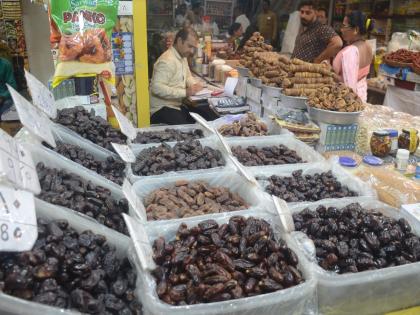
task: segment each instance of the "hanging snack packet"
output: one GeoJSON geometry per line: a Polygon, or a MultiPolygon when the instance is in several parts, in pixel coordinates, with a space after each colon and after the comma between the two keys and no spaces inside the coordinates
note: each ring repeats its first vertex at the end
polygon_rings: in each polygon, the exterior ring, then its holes
{"type": "MultiPolygon", "coordinates": [[[[112,61],[112,56],[111,33],[117,19],[118,7],[118,0],[50,0],[50,7],[51,23],[54,23],[60,34],[58,46],[58,61],[53,82],[53,87],[55,87],[62,81],[70,77],[91,74],[97,74],[102,76],[113,83],[114,79],[114,65],[112,61]]],[[[57,39],[58,35],[53,37],[57,39]]]]}

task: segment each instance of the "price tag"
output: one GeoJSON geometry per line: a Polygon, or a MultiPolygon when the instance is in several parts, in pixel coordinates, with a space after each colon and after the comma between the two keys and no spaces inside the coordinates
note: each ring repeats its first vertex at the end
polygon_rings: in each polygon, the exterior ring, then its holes
{"type": "Polygon", "coordinates": [[[236,94],[237,95],[241,97],[246,97],[246,93],[247,89],[248,78],[244,77],[240,77],[238,81],[238,83],[235,90],[236,94]]]}
{"type": "Polygon", "coordinates": [[[35,107],[15,90],[11,86],[7,85],[10,92],[18,113],[21,123],[32,133],[46,142],[53,147],[56,147],[56,143],[50,128],[51,123],[47,116],[41,111],[35,107]]]}
{"type": "Polygon", "coordinates": [[[250,84],[247,84],[247,87],[246,92],[247,98],[251,99],[251,100],[260,104],[261,102],[261,98],[262,92],[261,88],[258,88],[250,84]]]}
{"type": "Polygon", "coordinates": [[[35,166],[32,159],[31,153],[18,143],[10,136],[7,133],[0,129],[0,170],[1,176],[16,187],[31,191],[36,194],[40,194],[41,190],[35,166]]]}
{"type": "Polygon", "coordinates": [[[32,98],[33,104],[40,109],[47,115],[53,119],[57,118],[57,109],[54,98],[53,94],[49,90],[49,89],[42,84],[37,78],[27,71],[25,69],[25,76],[32,98]]]}
{"type": "Polygon", "coordinates": [[[287,233],[293,232],[295,230],[293,218],[289,208],[288,209],[287,203],[283,200],[275,196],[272,196],[274,205],[282,225],[282,229],[287,233]]]}
{"type": "Polygon", "coordinates": [[[134,163],[136,160],[136,158],[133,152],[129,146],[127,145],[119,144],[115,143],[111,143],[117,153],[118,153],[122,160],[128,163],[134,163]]]}
{"type": "Polygon", "coordinates": [[[34,199],[33,194],[25,191],[17,190],[1,185],[0,186],[0,251],[11,251],[15,252],[31,250],[37,238],[38,234],[34,199]]]}
{"type": "Polygon", "coordinates": [[[112,108],[118,121],[121,131],[124,134],[131,140],[135,139],[137,135],[137,133],[134,127],[130,121],[114,106],[112,106],[112,108]]]}
{"type": "Polygon", "coordinates": [[[133,14],[133,2],[131,1],[119,1],[118,14],[120,16],[132,16],[133,14]]]}
{"type": "Polygon", "coordinates": [[[124,179],[123,185],[122,188],[124,194],[128,201],[131,205],[138,217],[141,221],[146,222],[147,220],[146,209],[145,209],[143,204],[140,199],[135,193],[132,187],[132,186],[127,179],[124,179]]]}
{"type": "Polygon", "coordinates": [[[232,152],[230,147],[222,135],[216,130],[215,131],[215,132],[221,143],[224,149],[229,156],[232,156],[232,152]]]}
{"type": "Polygon", "coordinates": [[[213,127],[209,125],[209,124],[203,117],[196,113],[192,113],[192,111],[190,114],[194,119],[198,123],[203,127],[209,131],[209,132],[214,133],[215,131],[213,127]]]}
{"type": "Polygon", "coordinates": [[[258,182],[257,181],[253,176],[249,174],[243,166],[236,158],[231,155],[229,157],[237,169],[240,175],[244,177],[247,181],[254,185],[259,186],[258,182]]]}

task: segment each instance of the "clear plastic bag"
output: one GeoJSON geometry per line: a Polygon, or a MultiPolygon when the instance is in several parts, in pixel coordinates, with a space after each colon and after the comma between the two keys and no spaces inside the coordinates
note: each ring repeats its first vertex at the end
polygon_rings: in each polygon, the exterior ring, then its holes
{"type": "MultiPolygon", "coordinates": [[[[319,266],[315,259],[314,247],[308,246],[312,241],[304,234],[300,232],[293,232],[293,236],[300,244],[300,248],[305,254],[308,260],[311,260],[318,284],[318,300],[320,313],[327,315],[332,314],[346,315],[363,314],[380,314],[417,305],[420,301],[420,262],[383,269],[338,275],[333,272],[326,271],[319,266]]],[[[403,216],[398,210],[378,201],[374,201],[369,198],[360,198],[356,201],[364,208],[382,212],[384,215],[398,219],[403,216]]],[[[329,200],[321,203],[326,207],[333,206],[341,209],[356,200],[329,200]]],[[[314,211],[319,204],[311,205],[296,205],[290,207],[291,214],[296,213],[307,207],[314,211]]],[[[411,225],[415,234],[420,236],[420,227],[411,218],[404,216],[411,225]]]]}

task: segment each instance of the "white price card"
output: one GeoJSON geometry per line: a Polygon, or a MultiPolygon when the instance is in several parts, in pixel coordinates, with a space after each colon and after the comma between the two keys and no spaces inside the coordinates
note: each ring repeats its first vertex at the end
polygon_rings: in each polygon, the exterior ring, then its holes
{"type": "Polygon", "coordinates": [[[130,121],[114,106],[112,106],[112,108],[114,112],[122,133],[127,136],[130,140],[134,140],[136,138],[137,134],[137,133],[134,127],[130,121]]]}
{"type": "Polygon", "coordinates": [[[10,136],[7,133],[0,129],[0,176],[18,188],[28,190],[36,194],[40,194],[41,190],[35,166],[32,159],[31,153],[18,143],[10,136]]]}
{"type": "Polygon", "coordinates": [[[293,218],[290,209],[288,208],[287,203],[283,200],[275,196],[272,196],[274,205],[277,213],[279,217],[281,223],[281,227],[284,232],[289,233],[294,231],[295,230],[293,218]]]}
{"type": "Polygon", "coordinates": [[[215,129],[215,132],[221,143],[224,149],[228,155],[232,156],[232,152],[230,147],[222,135],[215,129]]]}
{"type": "Polygon", "coordinates": [[[133,189],[131,184],[129,183],[128,179],[124,179],[122,190],[129,203],[130,203],[140,221],[146,222],[147,220],[146,209],[145,209],[143,204],[140,199],[135,193],[133,189]]]}
{"type": "Polygon", "coordinates": [[[234,156],[230,155],[229,157],[237,169],[240,175],[244,177],[248,182],[254,185],[259,187],[259,185],[257,181],[253,176],[248,173],[244,167],[234,156]]]}
{"type": "Polygon", "coordinates": [[[238,83],[238,78],[229,77],[226,81],[224,87],[224,92],[226,96],[233,97],[235,90],[236,87],[238,83]]]}
{"type": "Polygon", "coordinates": [[[238,82],[235,89],[236,95],[240,96],[241,97],[246,97],[246,93],[247,89],[248,78],[244,77],[239,77],[238,82]]]}
{"type": "Polygon", "coordinates": [[[0,251],[11,251],[15,252],[31,250],[37,238],[38,234],[34,199],[33,194],[25,191],[15,189],[0,185],[0,251]]]}
{"type": "Polygon", "coordinates": [[[56,147],[55,139],[50,128],[51,122],[45,114],[40,110],[34,106],[22,96],[14,89],[11,86],[7,85],[12,97],[18,113],[21,123],[32,133],[46,142],[53,147],[56,147]]]}
{"type": "Polygon", "coordinates": [[[37,78],[27,71],[25,69],[25,76],[32,98],[33,104],[40,109],[47,115],[54,120],[57,116],[57,108],[55,102],[54,96],[53,95],[48,88],[43,85],[37,78]]]}
{"type": "Polygon", "coordinates": [[[128,163],[134,163],[136,160],[136,158],[133,152],[129,146],[127,145],[119,144],[115,143],[111,143],[116,152],[118,153],[122,160],[128,163]]]}

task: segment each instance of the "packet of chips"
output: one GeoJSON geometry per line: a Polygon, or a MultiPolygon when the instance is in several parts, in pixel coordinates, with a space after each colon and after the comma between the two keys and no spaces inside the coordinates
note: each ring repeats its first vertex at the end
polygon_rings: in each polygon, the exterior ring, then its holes
{"type": "Polygon", "coordinates": [[[100,75],[112,83],[114,80],[115,67],[112,61],[112,49],[111,36],[112,30],[117,20],[118,6],[118,0],[50,0],[50,18],[51,28],[54,32],[51,37],[51,44],[58,44],[58,57],[56,69],[53,81],[53,87],[57,86],[64,80],[71,77],[89,74],[95,74],[100,75]]]}

